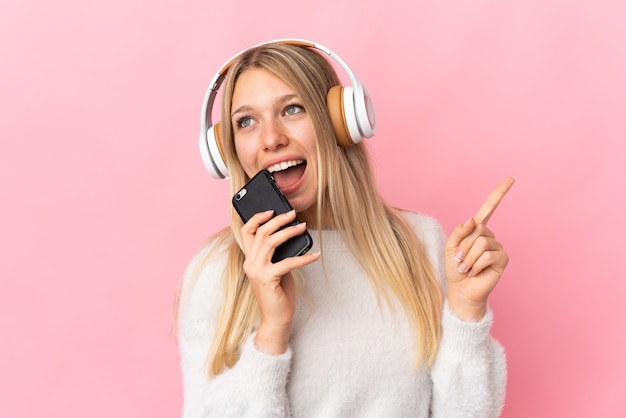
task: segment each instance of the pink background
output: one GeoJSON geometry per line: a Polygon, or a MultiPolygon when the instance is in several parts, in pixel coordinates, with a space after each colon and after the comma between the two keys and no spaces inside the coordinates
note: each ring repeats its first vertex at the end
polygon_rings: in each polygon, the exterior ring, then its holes
{"type": "Polygon", "coordinates": [[[626,417],[625,291],[623,260],[626,145],[626,5],[625,1],[540,0],[518,1],[357,1],[318,0],[309,2],[254,1],[12,1],[0,1],[0,282],[0,417],[178,417],[182,399],[176,342],[170,331],[172,299],[177,282],[190,257],[206,237],[226,223],[229,200],[227,182],[212,180],[202,167],[197,147],[201,99],[210,78],[227,57],[252,44],[274,38],[297,37],[318,41],[343,57],[368,87],[377,107],[380,133],[370,142],[382,191],[392,204],[438,216],[447,231],[470,216],[497,182],[510,173],[518,180],[491,222],[512,256],[509,270],[490,300],[497,316],[493,333],[507,348],[510,373],[504,417],[626,417]]]}

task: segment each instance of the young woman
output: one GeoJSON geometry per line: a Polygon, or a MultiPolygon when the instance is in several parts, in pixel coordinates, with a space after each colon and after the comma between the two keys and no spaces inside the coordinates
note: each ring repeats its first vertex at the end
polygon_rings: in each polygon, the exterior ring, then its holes
{"type": "Polygon", "coordinates": [[[448,240],[434,218],[392,208],[384,202],[376,188],[364,143],[351,144],[349,127],[342,131],[334,103],[341,84],[331,65],[312,44],[293,42],[272,42],[242,52],[225,67],[221,122],[214,129],[234,195],[258,171],[268,169],[295,210],[275,217],[270,211],[256,214],[244,225],[233,209],[230,227],[212,236],[188,266],[181,289],[178,316],[185,417],[498,417],[505,393],[506,365],[502,347],[488,335],[493,318],[486,301],[504,271],[509,258],[485,223],[513,181],[507,178],[491,195],[477,214],[453,230],[448,240]],[[307,228],[315,243],[310,253],[271,263],[274,249],[291,237],[301,234],[307,228]],[[305,223],[281,229],[297,216],[305,223]]]}

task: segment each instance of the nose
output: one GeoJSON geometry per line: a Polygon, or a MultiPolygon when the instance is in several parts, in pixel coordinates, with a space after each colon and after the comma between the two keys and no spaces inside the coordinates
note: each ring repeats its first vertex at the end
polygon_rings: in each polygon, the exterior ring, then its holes
{"type": "Polygon", "coordinates": [[[280,120],[274,119],[270,119],[263,124],[262,137],[262,142],[265,150],[273,151],[288,143],[288,137],[285,128],[280,120]]]}

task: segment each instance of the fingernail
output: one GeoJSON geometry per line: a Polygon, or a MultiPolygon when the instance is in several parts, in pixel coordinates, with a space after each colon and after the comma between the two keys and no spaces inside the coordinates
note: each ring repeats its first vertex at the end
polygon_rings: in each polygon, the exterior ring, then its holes
{"type": "Polygon", "coordinates": [[[458,271],[461,273],[465,273],[467,271],[468,267],[465,263],[460,263],[458,267],[458,271]]]}
{"type": "Polygon", "coordinates": [[[454,257],[455,261],[460,262],[463,260],[464,256],[464,252],[461,250],[459,250],[454,257]]]}
{"type": "Polygon", "coordinates": [[[463,227],[467,227],[469,226],[472,219],[473,218],[468,218],[470,219],[467,219],[463,225],[463,227]]]}

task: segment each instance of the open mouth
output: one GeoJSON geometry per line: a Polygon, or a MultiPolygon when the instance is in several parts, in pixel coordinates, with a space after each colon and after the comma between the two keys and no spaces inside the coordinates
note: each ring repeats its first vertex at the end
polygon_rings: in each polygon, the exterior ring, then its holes
{"type": "Polygon", "coordinates": [[[290,160],[275,164],[266,169],[271,173],[280,189],[289,189],[289,187],[297,183],[304,174],[306,167],[306,160],[290,160]]]}

